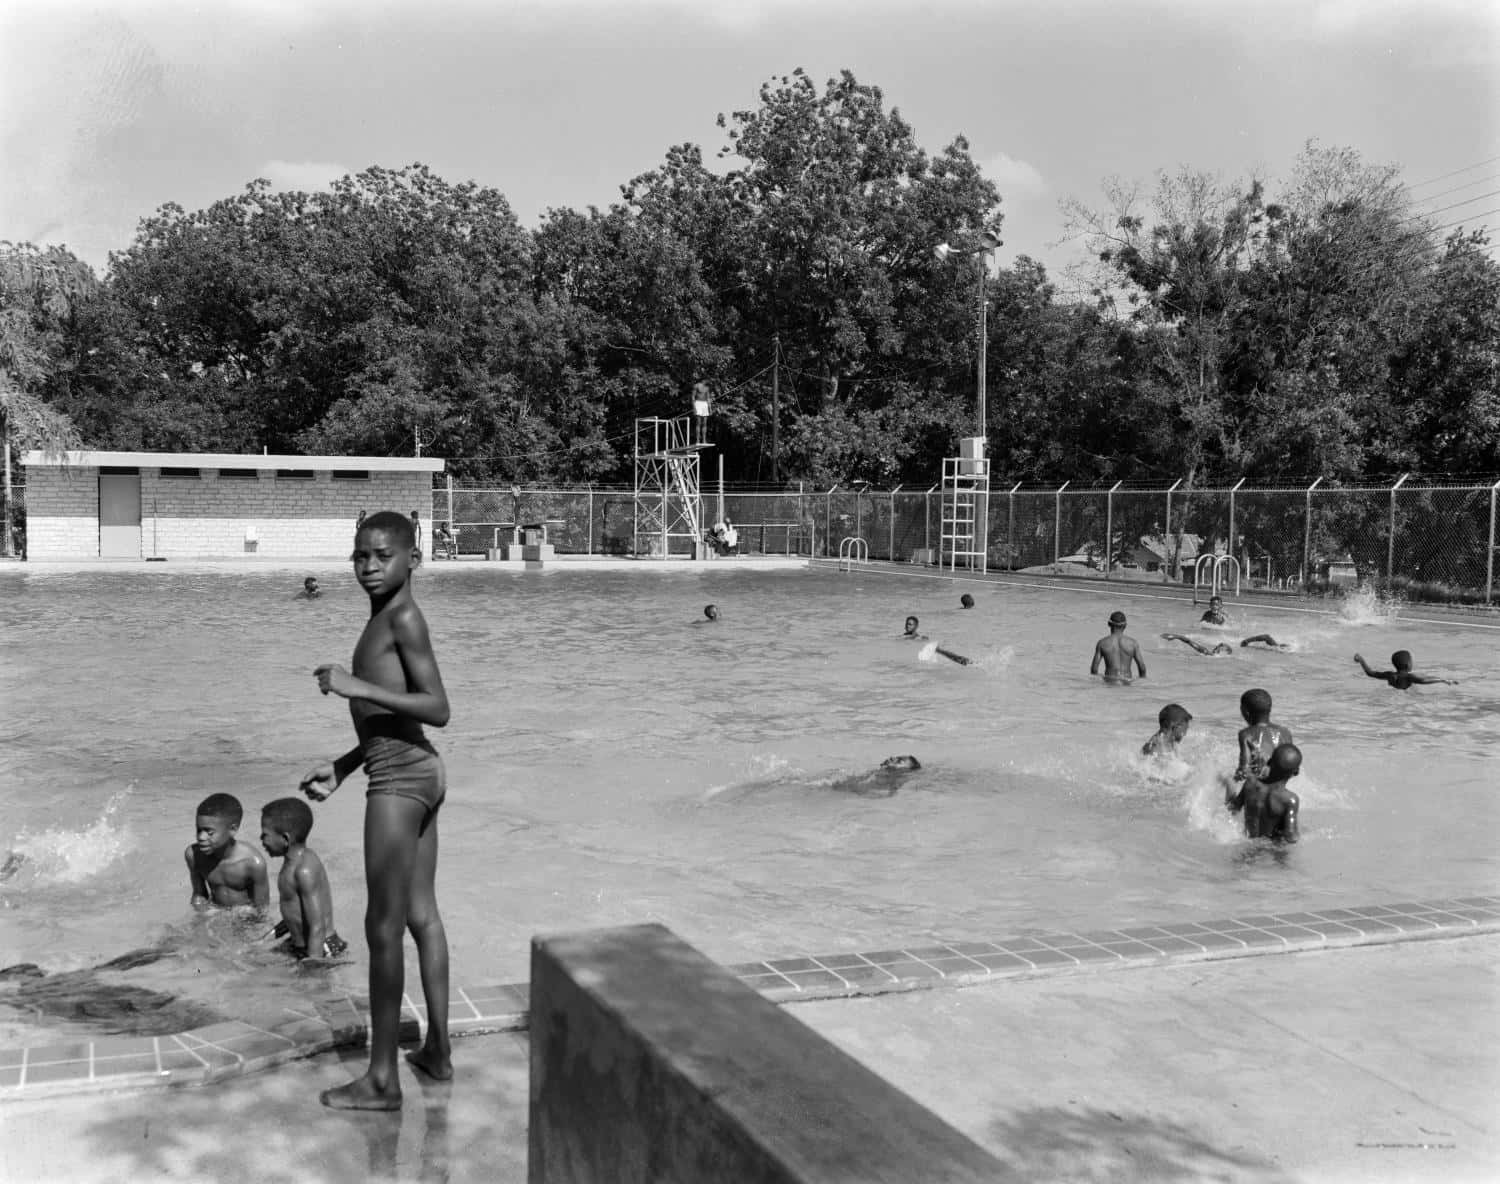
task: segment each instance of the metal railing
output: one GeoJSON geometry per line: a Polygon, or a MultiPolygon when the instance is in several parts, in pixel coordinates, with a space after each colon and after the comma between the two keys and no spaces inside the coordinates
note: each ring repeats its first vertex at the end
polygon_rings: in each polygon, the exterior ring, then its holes
{"type": "MultiPolygon", "coordinates": [[[[1494,604],[1499,483],[1439,486],[1405,478],[1392,484],[1337,488],[1321,480],[1299,487],[1252,488],[1243,480],[1231,486],[1187,489],[1181,480],[1156,488],[1031,487],[995,480],[991,487],[986,544],[989,568],[1113,579],[1142,579],[1191,585],[1199,556],[1221,554],[1235,557],[1247,588],[1307,591],[1332,585],[1377,582],[1414,599],[1494,604]]],[[[936,484],[925,492],[860,488],[724,494],[724,515],[740,529],[740,551],[835,559],[839,540],[852,536],[867,539],[870,558],[905,561],[938,553],[941,530],[941,491],[936,484]]],[[[434,517],[452,522],[461,552],[482,553],[501,522],[556,520],[550,538],[560,554],[626,555],[631,552],[634,506],[629,488],[479,488],[443,483],[435,491],[434,517]]]]}

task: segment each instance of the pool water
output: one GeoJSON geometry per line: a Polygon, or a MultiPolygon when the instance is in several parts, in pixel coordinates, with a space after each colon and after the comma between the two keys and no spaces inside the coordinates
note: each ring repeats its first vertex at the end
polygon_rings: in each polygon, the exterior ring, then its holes
{"type": "MultiPolygon", "coordinates": [[[[1182,600],[1113,600],[1107,591],[969,584],[868,573],[742,571],[728,564],[634,572],[504,572],[477,563],[420,571],[416,581],[454,709],[451,726],[434,735],[448,765],[449,795],[442,813],[439,889],[458,985],[525,979],[532,934],[658,920],[720,961],[1150,922],[1492,892],[1500,880],[1492,758],[1500,748],[1500,699],[1491,678],[1494,630],[1406,622],[1374,604],[1341,616],[1230,605],[1230,640],[1269,630],[1294,650],[1206,658],[1158,635],[1168,630],[1216,641],[1182,600]],[[1223,810],[1219,776],[1233,767],[1240,692],[1262,685],[1304,750],[1302,844],[1285,852],[1246,842],[1223,810]],[[1092,648],[1112,608],[1125,607],[1150,669],[1149,678],[1116,688],[1087,676],[1092,648]],[[1358,673],[1355,650],[1380,667],[1397,647],[1414,652],[1418,668],[1464,681],[1400,693],[1358,673]],[[1178,759],[1151,762],[1138,754],[1167,701],[1183,703],[1196,718],[1178,759]],[[854,793],[842,781],[907,752],[924,766],[889,796],[854,793]],[[974,659],[961,667],[898,635],[912,612],[930,641],[974,659]],[[705,601],[721,606],[719,622],[701,620],[705,601]],[[979,606],[959,610],[966,587],[979,606]]],[[[241,836],[256,840],[260,806],[295,789],[306,768],[352,744],[346,702],[318,694],[311,670],[322,661],[347,662],[368,607],[345,569],[321,568],[322,600],[293,600],[303,572],[0,572],[0,729],[9,758],[0,769],[0,852],[23,855],[0,885],[0,961],[71,972],[164,940],[173,952],[143,968],[101,974],[233,1014],[363,981],[362,773],[320,807],[311,840],[331,875],[337,928],[351,939],[350,963],[327,970],[298,969],[256,942],[270,922],[226,914],[192,915],[184,855],[197,803],[210,792],[233,792],[247,808],[241,836]]],[[[86,1021],[31,1013],[13,983],[0,982],[0,1046],[86,1021]]]]}

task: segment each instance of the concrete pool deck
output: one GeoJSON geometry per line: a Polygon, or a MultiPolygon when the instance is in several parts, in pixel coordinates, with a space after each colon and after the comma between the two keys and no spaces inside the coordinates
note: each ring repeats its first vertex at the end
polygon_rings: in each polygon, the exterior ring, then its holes
{"type": "MultiPolygon", "coordinates": [[[[1500,935],[1196,963],[1172,961],[1138,973],[1050,975],[971,988],[824,1002],[792,1013],[999,1157],[1016,1181],[1218,1181],[1266,1184],[1408,1181],[1456,1184],[1500,1179],[1496,1100],[1500,1094],[1500,935]]],[[[420,1081],[403,1065],[406,1106],[400,1114],[335,1114],[316,1105],[316,1094],[362,1070],[364,1051],[352,1048],[206,1088],[40,1099],[0,1104],[0,1179],[35,1181],[216,1181],[241,1177],[267,1182],[526,1181],[529,1050],[524,1032],[463,1039],[455,1046],[456,1081],[440,1085],[420,1081]]]]}
{"type": "MultiPolygon", "coordinates": [[[[1500,1178],[1500,1007],[1500,895],[1077,933],[1057,933],[862,953],[782,958],[730,968],[778,1002],[825,1001],[794,1014],[1001,1157],[1021,1179],[1473,1180],[1500,1178]]],[[[268,1022],[225,1024],[176,1037],[140,1037],[156,1064],[122,1038],[0,1055],[0,1179],[211,1179],[234,1167],[268,1179],[524,1179],[527,1067],[524,984],[455,993],[457,1085],[410,1085],[406,1117],[326,1115],[312,1099],[362,1065],[363,1018],[354,998],[268,1022]]]]}

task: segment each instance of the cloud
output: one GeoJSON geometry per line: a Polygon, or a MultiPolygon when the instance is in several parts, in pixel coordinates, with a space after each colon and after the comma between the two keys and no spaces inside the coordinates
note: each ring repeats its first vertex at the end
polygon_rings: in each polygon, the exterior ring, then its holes
{"type": "Polygon", "coordinates": [[[1047,193],[1048,185],[1040,172],[1028,162],[1001,153],[981,163],[982,173],[995,184],[1003,198],[1014,200],[1041,197],[1047,193]]]}
{"type": "Polygon", "coordinates": [[[270,181],[275,190],[310,192],[329,188],[334,181],[354,171],[341,163],[315,161],[287,161],[273,159],[262,164],[256,174],[270,181]]]}

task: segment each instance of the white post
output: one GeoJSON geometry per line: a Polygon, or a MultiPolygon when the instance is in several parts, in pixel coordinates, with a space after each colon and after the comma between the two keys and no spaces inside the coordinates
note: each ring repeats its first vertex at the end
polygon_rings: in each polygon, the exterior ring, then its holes
{"type": "Polygon", "coordinates": [[[1500,491],[1500,480],[1490,487],[1490,505],[1486,585],[1486,605],[1492,603],[1494,568],[1494,558],[1496,547],[1496,525],[1497,491],[1500,491]]]}
{"type": "Polygon", "coordinates": [[[586,555],[593,556],[593,533],[592,529],[593,523],[593,483],[589,482],[587,489],[588,490],[587,503],[586,555]]]}
{"type": "Polygon", "coordinates": [[[1301,578],[1303,593],[1307,594],[1310,577],[1312,518],[1312,493],[1324,479],[1320,476],[1307,489],[1306,496],[1304,551],[1301,578]]]}
{"type": "Polygon", "coordinates": [[[1172,570],[1172,560],[1176,558],[1177,570],[1179,574],[1181,564],[1180,547],[1174,549],[1171,542],[1172,533],[1171,526],[1171,517],[1172,495],[1183,481],[1179,477],[1166,492],[1166,509],[1164,533],[1161,541],[1165,549],[1164,560],[1164,576],[1169,583],[1172,579],[1174,574],[1172,570]]]}
{"type": "Polygon", "coordinates": [[[899,483],[890,493],[889,532],[889,540],[888,559],[892,562],[896,560],[895,545],[896,495],[905,483],[899,483]]]}
{"type": "Polygon", "coordinates": [[[446,492],[448,528],[456,540],[457,528],[454,518],[454,488],[452,476],[450,472],[446,476],[446,492]]]}
{"type": "Polygon", "coordinates": [[[1246,478],[1241,478],[1230,490],[1229,522],[1227,548],[1226,552],[1230,557],[1234,555],[1237,540],[1235,515],[1236,505],[1236,500],[1235,496],[1237,492],[1245,482],[1246,478]]]}
{"type": "Polygon", "coordinates": [[[1112,502],[1114,494],[1123,482],[1117,481],[1107,494],[1107,506],[1105,544],[1104,577],[1108,581],[1112,564],[1113,550],[1112,511],[1112,502]]]}
{"type": "Polygon", "coordinates": [[[1061,514],[1060,509],[1062,493],[1070,483],[1069,479],[1056,491],[1054,537],[1054,568],[1060,565],[1060,522],[1061,514]]]}
{"type": "Polygon", "coordinates": [[[1014,497],[1016,492],[1021,486],[1022,482],[1018,481],[1011,489],[1008,494],[1007,544],[1006,565],[1006,571],[1013,571],[1015,554],[1014,541],[1014,497]]]}
{"type": "Polygon", "coordinates": [[[1393,577],[1393,570],[1396,528],[1396,496],[1397,492],[1409,477],[1410,473],[1404,473],[1391,489],[1390,496],[1390,518],[1388,542],[1387,583],[1388,588],[1393,577]]]}

